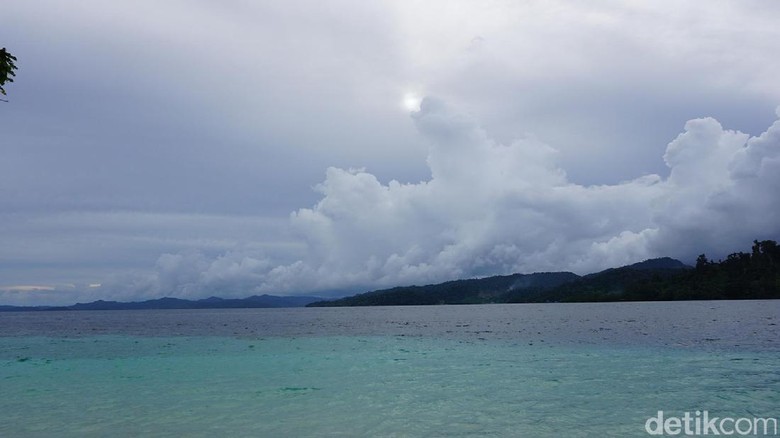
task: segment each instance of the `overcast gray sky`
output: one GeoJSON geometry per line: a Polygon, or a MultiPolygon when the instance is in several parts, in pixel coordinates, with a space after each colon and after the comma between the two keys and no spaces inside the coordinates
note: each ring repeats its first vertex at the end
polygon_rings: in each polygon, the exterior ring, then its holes
{"type": "Polygon", "coordinates": [[[515,272],[570,270],[581,274],[666,254],[690,262],[702,251],[715,258],[747,248],[753,239],[780,239],[780,80],[780,2],[772,0],[614,1],[281,1],[9,0],[0,10],[0,44],[18,57],[18,78],[6,87],[10,103],[0,103],[0,304],[50,304],[103,299],[132,300],[169,296],[188,297],[347,293],[382,287],[515,272]]]}

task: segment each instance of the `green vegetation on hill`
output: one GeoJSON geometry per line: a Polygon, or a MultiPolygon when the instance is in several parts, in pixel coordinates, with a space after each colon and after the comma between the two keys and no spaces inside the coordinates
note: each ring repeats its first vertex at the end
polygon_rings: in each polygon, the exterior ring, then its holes
{"type": "Polygon", "coordinates": [[[558,286],[580,277],[567,271],[554,273],[516,274],[505,276],[497,276],[480,279],[457,280],[434,285],[398,287],[370,292],[331,301],[324,301],[308,304],[309,307],[356,306],[407,305],[457,304],[475,304],[501,302],[505,302],[504,295],[518,289],[534,288],[542,290],[558,286]]]}
{"type": "Polygon", "coordinates": [[[695,269],[685,275],[657,284],[658,299],[668,300],[681,299],[775,299],[780,298],[780,248],[774,240],[754,241],[750,254],[741,252],[729,255],[726,259],[717,262],[711,261],[703,254],[698,257],[695,269]]]}
{"type": "Polygon", "coordinates": [[[754,241],[751,253],[740,252],[729,255],[725,260],[711,261],[703,254],[698,257],[695,269],[676,269],[671,265],[649,265],[644,261],[644,269],[636,269],[642,264],[609,270],[587,276],[548,291],[534,291],[510,297],[509,302],[540,302],[561,301],[568,302],[702,300],[725,299],[780,299],[780,248],[774,240],[754,241]]]}
{"type": "Polygon", "coordinates": [[[567,272],[501,276],[478,279],[452,281],[435,285],[399,287],[366,293],[331,301],[315,302],[308,306],[426,305],[438,304],[561,302],[646,301],[671,300],[738,299],[780,299],[780,248],[774,240],[754,241],[751,253],[735,253],[717,262],[708,260],[704,254],[699,255],[695,269],[671,258],[654,259],[581,277],[567,272]]]}

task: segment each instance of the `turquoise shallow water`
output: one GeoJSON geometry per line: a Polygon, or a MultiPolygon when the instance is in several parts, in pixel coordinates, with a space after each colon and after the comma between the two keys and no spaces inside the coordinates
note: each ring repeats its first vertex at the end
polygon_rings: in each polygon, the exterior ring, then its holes
{"type": "MultiPolygon", "coordinates": [[[[679,416],[685,411],[708,410],[714,415],[738,417],[777,417],[780,404],[780,352],[771,348],[711,347],[713,340],[695,344],[675,342],[674,347],[652,342],[618,342],[611,338],[597,342],[567,342],[535,330],[536,341],[524,337],[492,336],[484,330],[451,336],[406,333],[362,334],[344,318],[345,332],[302,336],[278,333],[273,336],[129,335],[113,329],[97,335],[55,336],[47,330],[0,338],[0,436],[401,436],[645,436],[644,423],[659,410],[679,416]]],[[[465,321],[458,307],[456,325],[480,326],[480,318],[465,321]]],[[[428,319],[434,311],[443,322],[441,309],[422,310],[420,314],[428,319]]],[[[232,314],[201,317],[213,323],[232,314]]],[[[745,340],[762,337],[757,333],[744,333],[745,340]]],[[[729,343],[741,338],[732,333],[729,343]]]]}
{"type": "Polygon", "coordinates": [[[642,436],[645,420],[659,410],[684,412],[705,409],[730,416],[775,416],[780,402],[780,362],[775,354],[708,353],[672,350],[551,347],[406,337],[341,337],[251,340],[224,338],[151,338],[102,336],[73,339],[39,338],[3,338],[4,357],[0,358],[2,390],[0,436],[218,436],[480,436],[642,436]]]}

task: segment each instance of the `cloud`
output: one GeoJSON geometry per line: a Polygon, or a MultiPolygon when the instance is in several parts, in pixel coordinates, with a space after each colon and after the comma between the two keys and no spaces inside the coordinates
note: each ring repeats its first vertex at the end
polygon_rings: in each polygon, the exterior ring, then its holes
{"type": "Polygon", "coordinates": [[[428,2],[360,1],[219,4],[201,1],[85,1],[71,7],[52,0],[10,1],[4,8],[4,43],[19,57],[20,75],[13,85],[12,104],[2,106],[0,177],[0,285],[48,285],[74,298],[74,285],[103,283],[83,293],[104,298],[260,290],[280,293],[370,287],[518,270],[565,268],[583,272],[655,254],[685,255],[702,250],[713,256],[775,231],[776,130],[759,135],[774,120],[770,110],[780,101],[780,30],[775,22],[776,1],[730,2],[717,0],[578,3],[433,0],[428,2]],[[204,275],[175,276],[185,264],[155,265],[161,253],[199,258],[204,275]],[[410,124],[400,104],[414,110],[423,95],[436,95],[460,110],[452,111],[430,99],[410,124]],[[734,134],[707,119],[693,121],[675,146],[663,151],[686,119],[711,115],[734,134]],[[317,193],[309,189],[329,167],[317,193]]]}
{"type": "Polygon", "coordinates": [[[441,102],[427,97],[412,118],[418,130],[431,145],[427,161],[431,177],[418,183],[383,182],[364,169],[328,168],[324,182],[315,187],[321,198],[313,207],[296,210],[290,217],[291,230],[305,243],[305,255],[289,263],[279,263],[275,255],[254,250],[228,251],[214,257],[195,250],[160,255],[152,274],[114,277],[89,291],[91,297],[110,291],[113,297],[132,299],[169,295],[196,298],[212,295],[242,296],[254,293],[294,294],[367,289],[404,284],[418,284],[466,277],[523,272],[566,270],[585,273],[668,254],[690,262],[701,250],[716,258],[745,247],[752,239],[777,238],[780,234],[780,199],[773,195],[780,190],[780,120],[758,137],[725,129],[712,117],[687,121],[682,134],[668,144],[664,157],[670,176],[647,175],[617,184],[584,186],[568,181],[565,171],[557,164],[557,151],[533,138],[521,138],[509,144],[498,143],[471,118],[453,111],[441,102]]]}
{"type": "Polygon", "coordinates": [[[780,185],[780,121],[775,121],[761,136],[755,137],[736,131],[726,130],[713,118],[690,120],[685,126],[685,132],[670,143],[664,158],[672,171],[666,183],[667,190],[652,218],[660,233],[654,245],[657,251],[675,252],[690,256],[678,247],[682,241],[719,255],[729,250],[743,247],[752,239],[777,239],[780,234],[780,200],[776,195],[780,185]]]}
{"type": "Polygon", "coordinates": [[[556,150],[530,137],[506,145],[495,142],[474,120],[451,112],[440,102],[426,98],[420,111],[412,116],[418,129],[432,144],[428,158],[431,179],[413,185],[392,181],[385,185],[365,170],[328,169],[326,180],[317,188],[324,197],[313,207],[293,213],[291,222],[311,248],[309,263],[333,283],[358,281],[379,286],[437,281],[468,276],[547,270],[571,270],[584,273],[665,254],[689,260],[699,251],[707,251],[717,257],[742,248],[755,238],[776,238],[780,233],[780,200],[772,194],[780,182],[780,121],[759,137],[725,129],[711,117],[686,122],[685,131],[668,145],[664,159],[670,170],[669,178],[649,174],[620,184],[584,186],[568,181],[564,170],[556,164],[556,150]]]}
{"type": "Polygon", "coordinates": [[[610,262],[629,262],[634,254],[646,255],[647,250],[634,248],[641,239],[631,236],[651,233],[652,198],[658,198],[664,193],[661,178],[653,175],[616,185],[585,187],[568,182],[564,170],[556,166],[556,150],[532,138],[524,138],[507,145],[497,143],[472,119],[449,111],[442,103],[429,98],[413,116],[416,126],[431,144],[428,162],[431,179],[416,184],[380,183],[376,177],[362,170],[329,169],[325,181],[318,188],[324,198],[312,208],[299,210],[291,216],[293,225],[308,243],[316,265],[327,272],[348,272],[351,278],[362,278],[368,284],[388,285],[401,283],[435,281],[466,276],[558,269],[586,270],[605,266],[605,256],[604,246],[626,248],[608,257],[610,262]]]}

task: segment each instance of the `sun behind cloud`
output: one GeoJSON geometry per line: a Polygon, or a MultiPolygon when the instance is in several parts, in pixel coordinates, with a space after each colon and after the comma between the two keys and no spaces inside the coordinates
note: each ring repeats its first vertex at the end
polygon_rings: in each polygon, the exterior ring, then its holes
{"type": "Polygon", "coordinates": [[[408,92],[403,95],[402,101],[402,105],[403,109],[412,112],[416,112],[420,110],[420,106],[423,98],[419,94],[412,92],[408,92]]]}

